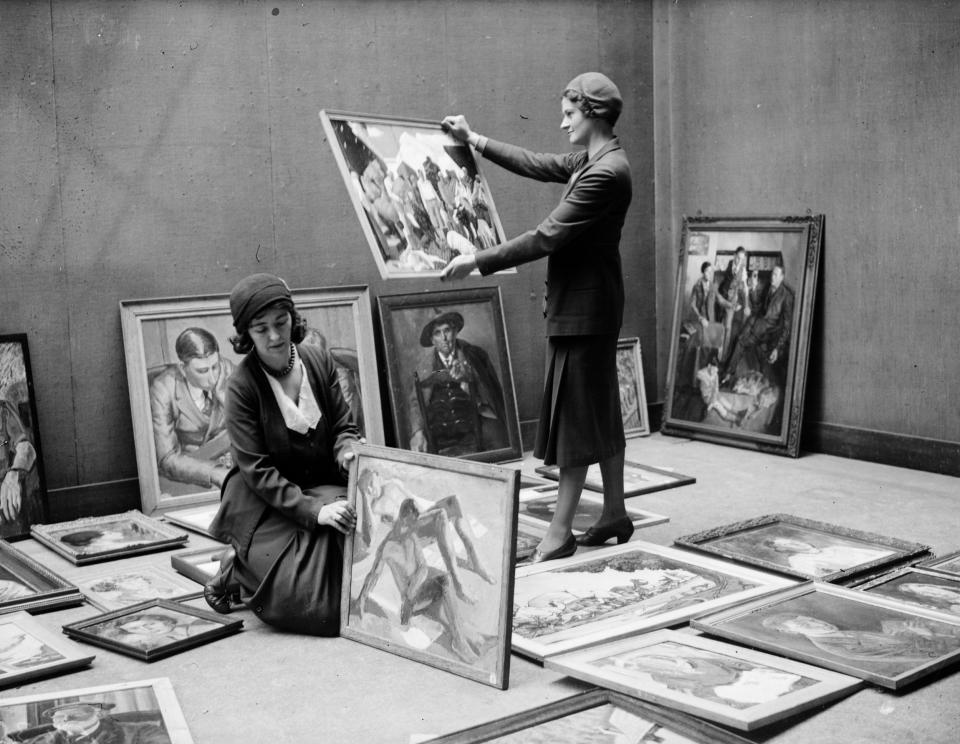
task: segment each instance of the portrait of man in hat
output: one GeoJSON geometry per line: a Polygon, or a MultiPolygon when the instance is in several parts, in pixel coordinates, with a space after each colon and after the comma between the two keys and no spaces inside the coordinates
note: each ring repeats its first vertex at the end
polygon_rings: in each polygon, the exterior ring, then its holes
{"type": "Polygon", "coordinates": [[[482,348],[459,337],[465,323],[463,314],[455,310],[436,310],[420,331],[419,342],[424,351],[418,363],[408,401],[410,428],[409,448],[415,451],[457,456],[509,447],[509,438],[506,426],[506,406],[502,387],[488,353],[482,348]]]}
{"type": "Polygon", "coordinates": [[[115,707],[115,703],[107,702],[78,700],[54,706],[44,711],[42,717],[50,722],[53,728],[27,740],[31,744],[66,744],[70,742],[81,741],[87,744],[170,744],[170,738],[163,726],[152,722],[130,721],[114,717],[109,711],[115,707]]]}

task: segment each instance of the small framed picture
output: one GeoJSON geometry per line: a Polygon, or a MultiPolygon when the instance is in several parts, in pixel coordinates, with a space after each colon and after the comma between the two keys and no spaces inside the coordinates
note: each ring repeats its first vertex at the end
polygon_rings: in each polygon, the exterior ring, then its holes
{"type": "MultiPolygon", "coordinates": [[[[531,489],[533,493],[521,491],[518,508],[518,521],[544,532],[556,513],[558,486],[553,486],[542,489],[531,489]]],[[[583,493],[578,503],[573,522],[572,531],[576,536],[582,534],[599,520],[602,514],[603,506],[603,496],[590,493],[583,493]]],[[[626,510],[636,529],[669,522],[669,517],[633,507],[628,504],[626,510]]]]}
{"type": "Polygon", "coordinates": [[[944,555],[927,558],[916,563],[915,565],[928,568],[937,572],[960,576],[960,551],[956,551],[944,555]]]}
{"type": "MultiPolygon", "coordinates": [[[[672,470],[653,467],[630,461],[624,461],[624,482],[625,496],[630,497],[691,484],[696,482],[696,478],[678,473],[672,470]]],[[[599,464],[589,465],[584,486],[585,488],[602,493],[604,488],[599,464]]],[[[559,467],[555,465],[544,465],[536,468],[536,472],[554,481],[559,481],[559,467]]]]}
{"type": "Polygon", "coordinates": [[[31,532],[35,539],[78,565],[82,565],[176,547],[184,544],[188,538],[187,534],[135,510],[108,516],[83,518],[66,522],[32,525],[31,532]]]}
{"type": "Polygon", "coordinates": [[[918,567],[905,567],[865,582],[856,585],[852,588],[897,600],[928,609],[947,613],[960,617],[960,576],[956,576],[918,567]]]}
{"type": "Polygon", "coordinates": [[[751,731],[850,694],[863,685],[860,679],[697,635],[669,630],[660,630],[548,658],[543,666],[583,681],[742,730],[751,731]]]}
{"type": "Polygon", "coordinates": [[[675,544],[803,579],[816,579],[836,583],[873,571],[885,570],[928,552],[927,546],[853,529],[784,514],[771,514],[681,537],[675,540],[675,544]]]}
{"type": "Polygon", "coordinates": [[[26,334],[0,334],[0,481],[8,492],[11,488],[18,498],[6,497],[0,516],[0,539],[22,538],[29,535],[31,524],[47,521],[47,501],[43,463],[39,438],[39,428],[31,367],[26,334]]]}
{"type": "Polygon", "coordinates": [[[617,364],[621,409],[625,436],[628,438],[640,436],[646,436],[650,434],[649,422],[642,364],[640,341],[637,337],[619,339],[617,350],[617,364]]]}
{"type": "Polygon", "coordinates": [[[86,573],[77,581],[77,585],[90,604],[104,611],[110,611],[137,604],[156,598],[179,600],[195,598],[202,595],[202,591],[192,582],[168,569],[165,571],[149,563],[135,567],[126,566],[122,569],[115,569],[91,574],[86,573]]]}
{"type": "Polygon", "coordinates": [[[806,582],[798,586],[728,609],[693,618],[691,626],[705,633],[852,676],[889,689],[898,689],[960,661],[960,618],[895,601],[877,594],[821,582],[806,582]]]}
{"type": "Polygon", "coordinates": [[[95,658],[61,635],[50,632],[25,612],[17,612],[0,616],[0,687],[16,686],[41,677],[54,676],[88,666],[95,658]]]}
{"type": "Polygon", "coordinates": [[[213,537],[208,529],[221,505],[218,502],[180,509],[173,509],[163,514],[163,520],[198,533],[213,537]]]}
{"type": "Polygon", "coordinates": [[[473,744],[481,742],[500,742],[514,744],[545,742],[552,744],[567,744],[637,742],[660,742],[672,744],[749,744],[747,739],[702,720],[638,700],[633,697],[607,689],[593,689],[535,708],[432,739],[430,744],[473,744]]]}
{"type": "Polygon", "coordinates": [[[174,569],[196,582],[204,585],[220,571],[220,562],[223,554],[229,548],[225,544],[196,550],[180,552],[171,556],[171,563],[174,569]]]}
{"type": "Polygon", "coordinates": [[[158,678],[75,689],[42,692],[0,700],[0,718],[3,722],[5,741],[16,742],[47,743],[75,741],[74,733],[78,728],[87,732],[82,739],[92,742],[149,742],[157,744],[194,744],[169,678],[158,678]]]}
{"type": "Polygon", "coordinates": [[[95,645],[148,662],[154,661],[238,632],[242,626],[242,620],[229,618],[215,613],[162,599],[156,599],[63,626],[63,632],[74,639],[95,645]]]}
{"type": "Polygon", "coordinates": [[[76,605],[83,603],[83,596],[77,587],[4,540],[0,540],[0,614],[24,610],[34,613],[76,605]]]}

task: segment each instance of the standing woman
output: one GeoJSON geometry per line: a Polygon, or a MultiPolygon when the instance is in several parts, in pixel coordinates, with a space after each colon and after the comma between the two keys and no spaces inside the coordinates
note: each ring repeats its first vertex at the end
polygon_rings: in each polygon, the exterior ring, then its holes
{"type": "Polygon", "coordinates": [[[547,371],[534,455],[560,468],[557,510],[532,560],[540,561],[571,556],[579,544],[598,545],[613,537],[625,543],[634,531],[624,505],[623,475],[625,440],[620,409],[616,353],[625,299],[618,242],[632,193],[630,165],[612,130],[623,105],[618,88],[602,73],[588,72],[574,78],[561,94],[562,129],[568,133],[570,143],[586,149],[568,154],[540,154],[484,137],[472,131],[464,116],[447,116],[441,124],[453,137],[474,147],[486,158],[515,173],[541,181],[568,183],[560,203],[536,228],[499,245],[451,260],[441,278],[462,278],[476,268],[484,275],[547,257],[547,288],[543,306],[547,327],[547,371]],[[577,540],[570,529],[589,465],[599,462],[604,486],[604,509],[599,521],[577,540]]]}
{"type": "Polygon", "coordinates": [[[246,354],[229,380],[226,401],[226,420],[235,466],[223,483],[220,508],[209,529],[213,536],[232,545],[234,556],[221,561],[221,571],[204,588],[209,605],[225,613],[236,595],[264,621],[286,630],[326,636],[338,634],[344,535],[355,529],[356,513],[346,501],[347,468],[358,433],[340,389],[334,364],[325,349],[301,343],[306,333],[306,323],[295,309],[289,288],[281,278],[268,274],[255,274],[240,281],[230,293],[230,306],[237,335],[231,339],[236,352],[246,354]]]}

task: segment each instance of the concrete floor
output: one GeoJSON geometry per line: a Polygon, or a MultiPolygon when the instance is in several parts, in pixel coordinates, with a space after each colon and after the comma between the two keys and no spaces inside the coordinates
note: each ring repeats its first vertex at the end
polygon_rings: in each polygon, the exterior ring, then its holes
{"type": "MultiPolygon", "coordinates": [[[[197,744],[259,743],[410,742],[415,735],[438,735],[536,707],[586,688],[517,655],[511,657],[509,690],[502,691],[349,640],[306,637],[277,633],[246,611],[235,614],[246,622],[242,633],[150,664],[99,649],[92,668],[2,691],[2,697],[158,677],[170,678],[197,744]]],[[[638,531],[634,538],[667,545],[681,535],[769,513],[782,512],[927,544],[940,553],[960,549],[960,479],[818,454],[805,455],[795,460],[657,434],[628,441],[627,459],[649,465],[670,468],[696,477],[696,484],[632,498],[635,505],[670,516],[670,522],[638,531]]],[[[868,687],[822,710],[807,713],[745,736],[752,741],[785,744],[831,743],[946,744],[960,740],[960,674],[948,670],[901,693],[868,687]]],[[[81,570],[30,539],[17,546],[68,578],[81,570]]],[[[39,622],[52,629],[97,613],[87,605],[38,615],[39,622]]],[[[144,562],[169,567],[172,550],[116,563],[144,562]]],[[[213,542],[193,534],[186,549],[202,547],[213,542]]],[[[531,474],[538,463],[529,458],[514,465],[531,474]]]]}

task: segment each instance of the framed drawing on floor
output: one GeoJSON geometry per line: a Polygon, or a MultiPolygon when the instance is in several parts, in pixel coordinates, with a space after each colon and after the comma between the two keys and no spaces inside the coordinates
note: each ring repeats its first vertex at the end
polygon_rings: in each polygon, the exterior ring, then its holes
{"type": "Polygon", "coordinates": [[[798,456],[816,285],[822,247],[823,215],[776,218],[684,217],[673,315],[663,432],[794,457],[798,456]]]}
{"type": "Polygon", "coordinates": [[[163,520],[172,523],[201,534],[213,537],[209,531],[209,527],[219,509],[219,500],[206,504],[179,509],[171,509],[163,514],[163,520]]]}
{"type": "Polygon", "coordinates": [[[793,580],[699,555],[642,541],[634,540],[621,545],[603,548],[567,558],[517,567],[514,588],[513,651],[538,660],[630,635],[681,624],[698,614],[746,601],[795,584],[793,580]]]}
{"type": "MultiPolygon", "coordinates": [[[[243,357],[233,351],[230,338],[235,335],[227,294],[177,298],[121,301],[120,309],[142,508],[148,514],[217,501],[222,481],[232,464],[224,413],[227,379],[243,357]]],[[[369,293],[365,285],[292,290],[293,302],[309,328],[304,343],[326,348],[335,363],[340,384],[354,420],[369,442],[383,443],[383,429],[369,293]]]]}
{"type": "Polygon", "coordinates": [[[320,112],[321,123],[362,229],[382,277],[437,276],[453,257],[504,242],[505,236],[490,190],[471,149],[444,132],[436,121],[379,116],[324,110],[320,112]]]}
{"type": "Polygon", "coordinates": [[[202,589],[192,582],[169,569],[164,570],[152,564],[144,563],[134,566],[126,565],[122,568],[116,568],[92,573],[85,570],[77,579],[77,586],[91,605],[105,611],[110,611],[137,604],[156,598],[180,600],[202,597],[202,589]]]}
{"type": "Polygon", "coordinates": [[[95,657],[65,638],[62,634],[49,631],[26,612],[16,612],[0,616],[0,687],[14,686],[43,677],[54,676],[88,666],[95,657]]]}
{"type": "Polygon", "coordinates": [[[84,598],[77,587],[4,540],[0,540],[0,614],[24,610],[34,613],[81,604],[84,598]]]}
{"type": "Polygon", "coordinates": [[[956,663],[960,658],[960,617],[909,605],[867,592],[820,582],[807,582],[799,586],[728,609],[694,618],[690,625],[705,633],[852,676],[889,689],[898,689],[956,663]]]}
{"type": "MultiPolygon", "coordinates": [[[[695,478],[671,470],[644,465],[626,460],[624,466],[624,491],[626,497],[630,497],[691,484],[696,482],[695,478]]],[[[603,483],[600,465],[595,463],[588,467],[584,488],[603,494],[603,483]]],[[[536,467],[535,471],[554,481],[559,481],[559,467],[555,465],[545,465],[536,467]]]]}
{"type": "Polygon", "coordinates": [[[666,744],[749,744],[748,740],[707,722],[608,689],[592,689],[542,706],[428,740],[433,744],[474,744],[482,742],[498,742],[502,744],[584,744],[659,743],[666,744]]]}
{"type": "Polygon", "coordinates": [[[71,561],[76,565],[83,565],[141,554],[181,546],[189,540],[187,534],[160,521],[144,515],[140,511],[132,510],[122,513],[98,517],[87,517],[59,523],[32,525],[31,534],[37,541],[71,561]]]}
{"type": "Polygon", "coordinates": [[[204,585],[215,575],[220,571],[220,564],[222,557],[228,546],[220,544],[211,547],[195,550],[179,552],[171,556],[171,564],[174,569],[185,576],[200,584],[204,585]]]}
{"type": "Polygon", "coordinates": [[[169,678],[157,678],[74,689],[38,692],[0,700],[0,716],[9,742],[60,742],[74,740],[74,731],[89,729],[88,740],[106,742],[152,742],[158,744],[194,744],[169,678]]]}
{"type": "Polygon", "coordinates": [[[626,438],[650,435],[649,421],[644,383],[640,342],[638,337],[619,339],[617,350],[617,364],[621,410],[626,438]]]}
{"type": "Polygon", "coordinates": [[[669,630],[660,630],[548,658],[544,667],[581,680],[745,731],[751,731],[850,694],[863,685],[859,679],[697,635],[669,630]]]}
{"type": "Polygon", "coordinates": [[[0,539],[14,539],[28,536],[31,524],[47,521],[47,503],[43,464],[41,453],[36,405],[27,339],[25,334],[0,334],[0,484],[3,490],[0,496],[0,539]]]}
{"type": "Polygon", "coordinates": [[[62,631],[71,638],[149,662],[169,656],[241,631],[243,621],[164,599],[154,599],[100,615],[64,625],[62,631]]]}
{"type": "Polygon", "coordinates": [[[897,600],[928,609],[947,613],[960,617],[960,577],[914,566],[899,569],[862,583],[855,584],[852,588],[897,600]]]}
{"type": "Polygon", "coordinates": [[[499,288],[498,287],[379,296],[378,302],[386,356],[392,411],[397,445],[402,449],[486,461],[505,461],[523,456],[512,369],[499,288]]]}
{"type": "MultiPolygon", "coordinates": [[[[518,518],[519,522],[545,533],[556,511],[558,486],[554,486],[547,489],[532,489],[532,493],[519,492],[518,518]]],[[[603,508],[603,499],[601,495],[584,492],[579,500],[573,520],[572,531],[574,535],[580,535],[600,520],[603,508]]],[[[668,522],[669,517],[634,507],[628,503],[626,507],[627,515],[631,520],[634,528],[638,529],[668,522]]]]}
{"type": "Polygon", "coordinates": [[[348,496],[357,513],[357,527],[346,539],[341,607],[341,635],[501,689],[507,688],[510,650],[510,613],[512,598],[518,471],[488,464],[360,444],[351,466],[348,496]]]}
{"type": "Polygon", "coordinates": [[[844,583],[871,572],[883,571],[926,553],[928,546],[871,533],[784,514],[771,514],[677,538],[674,543],[682,547],[706,552],[803,579],[815,579],[837,583],[844,583]]]}

